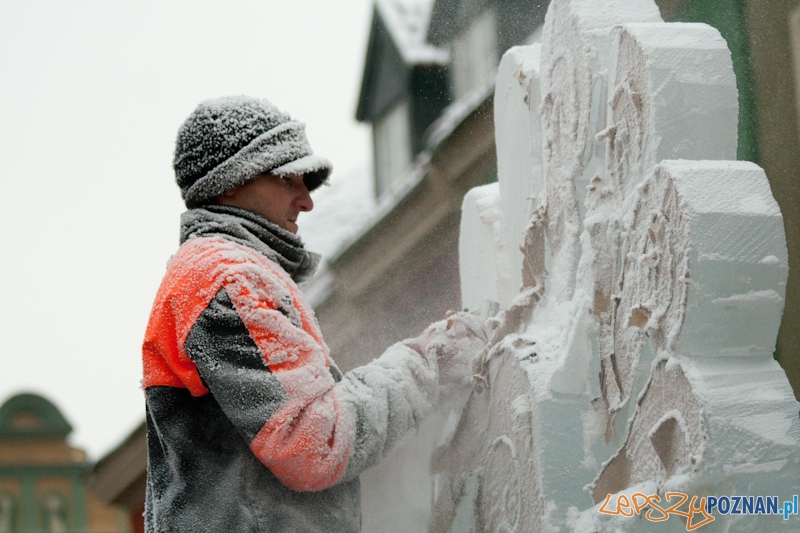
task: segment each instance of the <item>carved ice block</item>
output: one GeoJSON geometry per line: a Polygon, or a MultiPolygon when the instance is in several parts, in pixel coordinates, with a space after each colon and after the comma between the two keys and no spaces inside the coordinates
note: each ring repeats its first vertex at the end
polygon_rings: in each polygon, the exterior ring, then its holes
{"type": "Polygon", "coordinates": [[[788,258],[782,217],[763,170],[753,163],[717,161],[664,161],[657,167],[653,184],[663,186],[670,182],[674,185],[683,218],[687,219],[689,244],[687,289],[683,327],[672,348],[675,352],[691,356],[705,355],[716,356],[759,354],[771,358],[784,305],[785,283],[788,273],[788,258]]]}
{"type": "Polygon", "coordinates": [[[626,193],[651,171],[653,165],[664,159],[718,159],[735,160],[737,145],[738,96],[730,54],[725,41],[716,29],[704,24],[680,23],[634,23],[621,25],[614,41],[609,69],[608,128],[602,136],[608,136],[608,163],[614,189],[626,193]]]}
{"type": "Polygon", "coordinates": [[[608,128],[597,137],[608,140],[606,153],[609,183],[597,177],[590,188],[589,205],[602,214],[605,205],[616,213],[602,217],[591,211],[587,228],[596,251],[594,268],[595,288],[595,311],[605,328],[599,340],[603,359],[603,394],[612,412],[622,410],[632,396],[640,391],[632,384],[644,382],[641,374],[649,371],[650,361],[639,361],[644,329],[629,329],[629,325],[648,321],[654,302],[646,303],[652,295],[643,293],[635,303],[627,300],[640,287],[619,276],[620,219],[626,215],[623,204],[660,160],[677,157],[713,159],[735,158],[737,144],[736,131],[738,108],[735,79],[727,45],[717,30],[704,24],[630,23],[617,28],[609,67],[608,128]],[[623,308],[627,315],[616,319],[612,329],[609,325],[612,293],[617,283],[628,283],[622,290],[617,289],[617,308],[623,308]]]}
{"type": "MultiPolygon", "coordinates": [[[[539,69],[541,45],[510,48],[504,55],[499,66],[494,98],[495,135],[497,151],[498,177],[502,207],[508,231],[510,265],[522,265],[524,257],[521,250],[524,245],[524,233],[530,221],[533,210],[543,206],[542,148],[540,126],[540,92],[539,69]]],[[[523,283],[520,268],[511,268],[512,287],[516,293],[523,283]]]]}
{"type": "Polygon", "coordinates": [[[581,175],[592,137],[600,128],[596,120],[601,112],[602,88],[601,69],[605,68],[613,37],[611,29],[618,24],[633,22],[662,22],[658,8],[652,0],[613,0],[605,2],[601,10],[595,0],[569,0],[552,3],[547,12],[543,36],[541,67],[543,106],[542,111],[545,160],[545,174],[549,184],[551,177],[570,182],[581,175]]]}
{"type": "MultiPolygon", "coordinates": [[[[442,482],[436,505],[433,531],[607,532],[684,530],[685,524],[677,518],[661,523],[601,515],[592,504],[609,494],[639,489],[650,494],[676,490],[692,495],[792,495],[800,478],[800,423],[797,403],[783,371],[771,357],[783,304],[788,263],[782,220],[763,171],[751,163],[730,161],[736,150],[737,98],[729,51],[716,30],[699,24],[663,24],[652,0],[552,0],[547,13],[540,59],[541,114],[539,131],[524,96],[532,94],[535,48],[516,48],[503,57],[495,97],[500,185],[478,190],[465,201],[461,256],[464,299],[474,307],[501,291],[504,260],[512,273],[521,266],[502,247],[516,247],[492,210],[505,210],[516,223],[524,194],[538,192],[523,239],[522,289],[495,319],[488,348],[475,360],[476,386],[452,441],[443,446],[433,464],[442,482]],[[535,167],[535,136],[541,135],[542,182],[531,179],[528,168],[535,167]],[[543,257],[548,248],[552,257],[545,270],[543,257]]],[[[762,522],[762,517],[718,517],[704,531],[796,531],[798,520],[762,522]]]]}
{"type": "MultiPolygon", "coordinates": [[[[617,351],[616,381],[623,393],[630,390],[635,364],[646,342],[657,355],[629,425],[626,442],[598,476],[592,491],[595,502],[631,486],[652,481],[679,491],[740,494],[788,494],[800,475],[800,424],[797,419],[797,405],[783,371],[771,357],[782,310],[787,256],[782,219],[762,169],[749,162],[664,160],[638,189],[638,199],[627,220],[621,293],[615,316],[617,351]]],[[[743,532],[754,526],[738,526],[743,532]]]]}
{"type": "Polygon", "coordinates": [[[782,312],[788,264],[782,218],[762,168],[747,162],[679,160],[661,162],[654,173],[639,189],[639,200],[629,217],[622,249],[624,264],[614,322],[615,381],[625,402],[645,334],[654,342],[655,350],[692,356],[761,355],[771,357],[782,312]]]}
{"type": "MultiPolygon", "coordinates": [[[[593,486],[593,499],[600,503],[608,493],[631,492],[635,487],[652,494],[656,490],[681,492],[692,495],[772,495],[786,501],[795,494],[800,473],[800,426],[796,417],[797,403],[783,371],[773,359],[758,357],[694,360],[674,356],[657,364],[639,401],[626,443],[606,466],[593,486]]],[[[798,519],[785,521],[778,517],[720,515],[716,512],[715,521],[702,529],[709,532],[797,531],[798,519]]],[[[582,513],[586,527],[576,527],[574,531],[660,531],[659,524],[638,520],[619,520],[600,515],[596,507],[582,513]]],[[[672,527],[682,528],[683,524],[675,523],[672,527]]]]}
{"type": "Polygon", "coordinates": [[[614,314],[613,347],[610,369],[605,375],[607,400],[612,409],[617,410],[636,392],[632,387],[637,372],[649,371],[639,360],[643,342],[652,339],[656,353],[663,350],[688,355],[772,354],[782,311],[787,269],[787,257],[782,218],[762,169],[746,161],[663,161],[657,166],[653,175],[638,188],[639,201],[628,216],[622,248],[623,266],[614,314]]]}
{"type": "Polygon", "coordinates": [[[543,168],[545,179],[547,213],[545,225],[553,263],[547,267],[552,274],[548,280],[555,293],[571,298],[574,288],[575,272],[580,254],[579,238],[585,206],[586,189],[595,175],[602,173],[605,165],[604,151],[594,136],[605,127],[605,113],[606,87],[604,73],[613,38],[611,30],[617,24],[631,22],[661,22],[658,6],[651,0],[609,0],[600,8],[595,0],[565,0],[551,2],[545,20],[541,58],[543,168]]]}
{"type": "Polygon", "coordinates": [[[517,288],[512,283],[507,238],[507,231],[501,206],[499,184],[493,183],[488,185],[474,188],[468,192],[463,200],[459,242],[459,265],[462,293],[462,307],[473,311],[479,309],[485,300],[497,301],[503,308],[507,307],[517,288]]]}
{"type": "Polygon", "coordinates": [[[531,384],[523,363],[510,355],[493,358],[488,365],[488,380],[492,389],[503,394],[472,394],[452,439],[432,464],[434,472],[441,473],[440,490],[434,510],[434,520],[429,530],[435,533],[497,532],[508,531],[528,532],[541,531],[544,509],[536,462],[530,459],[534,454],[534,413],[531,406],[531,384]]]}

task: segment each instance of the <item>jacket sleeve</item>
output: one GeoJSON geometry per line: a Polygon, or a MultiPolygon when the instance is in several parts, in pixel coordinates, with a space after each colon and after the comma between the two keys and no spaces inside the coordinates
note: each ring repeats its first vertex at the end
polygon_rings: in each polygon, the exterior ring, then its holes
{"type": "Polygon", "coordinates": [[[349,372],[337,383],[331,374],[324,343],[303,327],[307,319],[292,304],[292,296],[278,285],[263,287],[232,277],[217,293],[193,325],[184,345],[185,352],[192,359],[205,385],[261,462],[289,488],[299,491],[321,490],[350,479],[381,459],[430,409],[438,392],[438,371],[435,356],[411,340],[396,344],[373,362],[349,372]]]}

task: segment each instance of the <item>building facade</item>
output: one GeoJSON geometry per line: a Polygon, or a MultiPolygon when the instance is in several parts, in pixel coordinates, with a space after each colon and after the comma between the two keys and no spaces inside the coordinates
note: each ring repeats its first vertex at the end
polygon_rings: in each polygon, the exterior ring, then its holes
{"type": "Polygon", "coordinates": [[[69,446],[66,440],[72,428],[56,407],[46,399],[34,394],[21,394],[8,399],[0,408],[0,533],[46,532],[57,533],[121,533],[131,531],[127,517],[121,509],[103,504],[87,486],[86,479],[91,466],[82,450],[69,446]]]}

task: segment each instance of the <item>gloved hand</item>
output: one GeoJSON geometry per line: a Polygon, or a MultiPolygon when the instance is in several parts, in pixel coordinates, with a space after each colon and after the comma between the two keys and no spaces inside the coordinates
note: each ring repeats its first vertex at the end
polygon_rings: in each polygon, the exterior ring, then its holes
{"type": "Polygon", "coordinates": [[[406,341],[430,359],[435,359],[438,369],[440,389],[440,403],[459,403],[458,399],[464,396],[464,392],[471,390],[472,374],[472,360],[484,347],[488,340],[488,333],[485,327],[485,319],[469,313],[450,311],[444,319],[431,325],[418,337],[406,341]]]}

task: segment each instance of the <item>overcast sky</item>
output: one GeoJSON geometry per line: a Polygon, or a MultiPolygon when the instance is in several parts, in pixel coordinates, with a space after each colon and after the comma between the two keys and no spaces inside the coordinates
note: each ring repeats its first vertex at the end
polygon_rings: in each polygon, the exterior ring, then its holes
{"type": "Polygon", "coordinates": [[[0,233],[2,301],[0,323],[0,404],[14,393],[32,391],[48,397],[76,428],[70,442],[87,450],[94,460],[113,447],[143,419],[140,346],[153,298],[169,257],[177,248],[178,218],[183,209],[170,164],[177,127],[202,99],[241,93],[266,98],[305,123],[314,151],[334,162],[333,181],[369,166],[369,129],[353,121],[372,10],[372,0],[146,0],[126,1],[0,0],[0,216],[4,230],[0,233]]]}

